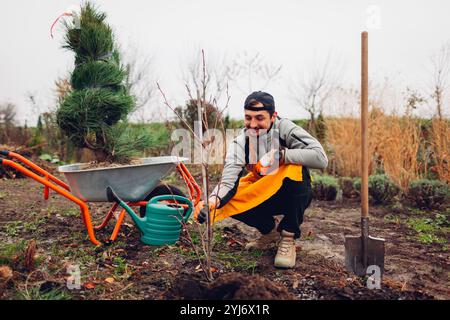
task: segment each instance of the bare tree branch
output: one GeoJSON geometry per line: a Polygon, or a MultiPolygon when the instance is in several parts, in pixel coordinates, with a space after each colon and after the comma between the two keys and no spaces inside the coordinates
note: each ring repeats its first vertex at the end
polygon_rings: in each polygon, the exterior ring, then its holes
{"type": "Polygon", "coordinates": [[[242,54],[238,54],[235,60],[233,72],[235,79],[240,78],[245,79],[246,83],[246,87],[244,89],[239,83],[239,81],[236,82],[236,86],[241,92],[246,93],[254,91],[255,86],[260,90],[265,90],[270,83],[278,79],[282,69],[282,65],[276,66],[265,62],[258,52],[252,55],[246,52],[242,54]]]}
{"type": "Polygon", "coordinates": [[[431,61],[432,68],[431,73],[431,82],[430,86],[431,92],[431,98],[435,101],[436,107],[436,111],[439,119],[442,119],[443,113],[445,94],[446,96],[446,90],[448,87],[448,83],[450,72],[450,41],[440,48],[440,50],[433,55],[432,54],[431,61]]]}
{"type": "Polygon", "coordinates": [[[153,63],[154,60],[152,56],[144,54],[135,46],[133,46],[125,51],[124,57],[127,74],[125,81],[127,87],[136,99],[136,104],[132,114],[138,114],[141,122],[145,122],[145,108],[154,97],[156,88],[154,84],[156,79],[153,63]]]}
{"type": "Polygon", "coordinates": [[[333,60],[330,52],[322,66],[318,66],[315,61],[311,64],[311,68],[300,76],[296,80],[292,81],[289,90],[291,94],[291,98],[303,109],[307,111],[310,115],[312,123],[317,118],[319,114],[323,112],[324,105],[331,94],[338,86],[342,71],[342,64],[333,60]]]}

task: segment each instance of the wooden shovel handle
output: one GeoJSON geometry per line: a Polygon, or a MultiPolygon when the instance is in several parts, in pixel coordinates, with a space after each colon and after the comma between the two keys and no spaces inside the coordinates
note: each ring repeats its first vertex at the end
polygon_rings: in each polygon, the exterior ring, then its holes
{"type": "Polygon", "coordinates": [[[361,161],[361,212],[362,218],[368,218],[368,166],[369,162],[368,147],[368,34],[366,31],[361,33],[361,161]]]}

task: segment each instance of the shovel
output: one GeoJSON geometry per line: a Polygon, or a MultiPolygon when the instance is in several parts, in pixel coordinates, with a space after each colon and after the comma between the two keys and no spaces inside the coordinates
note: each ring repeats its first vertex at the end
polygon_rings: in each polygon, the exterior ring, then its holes
{"type": "Polygon", "coordinates": [[[361,129],[362,147],[361,190],[361,236],[345,236],[345,263],[347,270],[354,273],[359,276],[370,275],[379,267],[380,277],[384,271],[385,240],[381,238],[377,238],[369,236],[368,193],[368,100],[368,32],[362,32],[361,37],[362,44],[361,83],[361,129]]]}

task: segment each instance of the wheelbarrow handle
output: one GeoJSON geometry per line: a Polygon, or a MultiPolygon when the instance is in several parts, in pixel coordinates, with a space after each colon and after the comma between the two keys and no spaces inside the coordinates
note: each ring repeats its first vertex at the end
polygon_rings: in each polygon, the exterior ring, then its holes
{"type": "Polygon", "coordinates": [[[181,203],[182,204],[186,204],[188,205],[187,212],[184,216],[183,219],[185,223],[189,218],[192,212],[193,212],[193,208],[192,201],[185,197],[177,195],[160,195],[162,196],[158,196],[151,198],[148,204],[151,204],[167,200],[175,200],[181,203]]]}

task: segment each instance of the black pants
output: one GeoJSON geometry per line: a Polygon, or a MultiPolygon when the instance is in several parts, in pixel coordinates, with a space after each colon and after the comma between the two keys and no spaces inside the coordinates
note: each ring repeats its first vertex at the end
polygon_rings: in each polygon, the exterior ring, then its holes
{"type": "Polygon", "coordinates": [[[299,238],[301,234],[300,227],[303,221],[304,212],[310,205],[312,198],[312,192],[308,168],[303,167],[303,181],[296,181],[286,178],[283,181],[282,187],[270,198],[256,207],[237,215],[231,217],[259,230],[263,234],[269,233],[275,226],[274,216],[279,215],[284,215],[284,216],[278,227],[278,231],[284,230],[295,234],[295,238],[299,238]]]}

